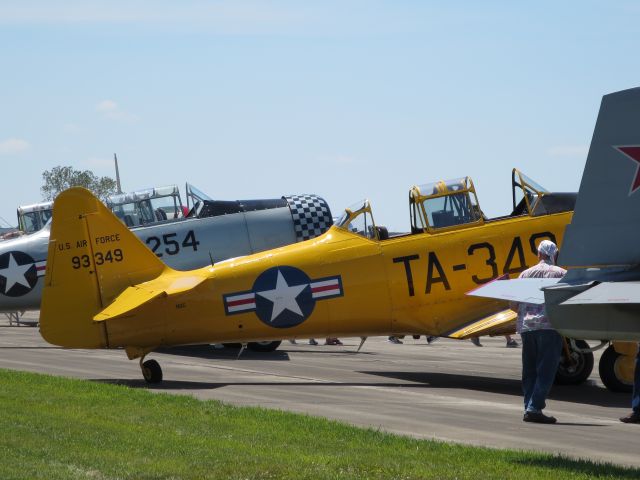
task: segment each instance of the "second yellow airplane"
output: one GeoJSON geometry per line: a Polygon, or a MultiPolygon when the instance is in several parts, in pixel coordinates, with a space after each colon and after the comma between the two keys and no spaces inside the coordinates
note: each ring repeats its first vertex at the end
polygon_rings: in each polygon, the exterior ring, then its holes
{"type": "Polygon", "coordinates": [[[509,215],[488,220],[481,212],[472,180],[468,177],[412,187],[409,197],[411,233],[390,235],[384,227],[375,225],[370,205],[366,200],[348,209],[326,234],[312,240],[219,263],[186,273],[169,269],[90,192],[76,187],[61,193],[55,201],[40,321],[42,335],[49,343],[74,348],[124,348],[130,360],[139,358],[144,378],[150,382],[162,381],[162,370],[155,360],[143,361],[146,355],[159,347],[184,344],[257,341],[305,337],[423,334],[459,338],[512,331],[514,315],[504,302],[467,296],[465,292],[505,274],[513,277],[536,262],[536,245],[545,238],[561,244],[564,229],[571,219],[576,194],[549,193],[515,169],[512,174],[513,210],[509,215]]]}

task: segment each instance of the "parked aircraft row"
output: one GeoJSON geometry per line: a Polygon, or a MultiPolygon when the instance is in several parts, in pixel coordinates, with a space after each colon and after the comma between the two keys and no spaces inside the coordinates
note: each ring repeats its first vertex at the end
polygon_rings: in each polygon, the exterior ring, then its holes
{"type": "MultiPolygon", "coordinates": [[[[160,187],[111,196],[107,202],[111,211],[138,236],[155,255],[173,268],[187,270],[212,264],[218,261],[313,238],[325,232],[332,223],[331,211],[325,200],[316,195],[288,195],[275,199],[227,201],[214,200],[191,185],[186,184],[187,207],[183,207],[178,188],[174,186],[160,187]]],[[[19,312],[39,309],[51,227],[47,224],[35,233],[0,242],[0,311],[17,317],[19,312]]],[[[40,226],[51,218],[52,201],[18,208],[19,223],[29,231],[33,226],[40,226]]],[[[254,349],[277,348],[279,341],[266,344],[251,344],[254,349]]]]}
{"type": "MultiPolygon", "coordinates": [[[[576,194],[550,193],[515,169],[512,174],[513,201],[511,214],[489,220],[482,214],[472,181],[468,177],[412,187],[409,204],[411,232],[390,236],[385,228],[375,224],[368,200],[347,209],[339,221],[319,237],[303,242],[224,261],[212,257],[210,246],[184,232],[184,238],[161,231],[137,238],[109,210],[87,191],[75,188],[60,195],[55,204],[41,316],[41,332],[48,342],[72,348],[125,348],[130,359],[139,358],[144,377],[152,383],[163,379],[158,362],[143,359],[157,347],[193,343],[268,341],[286,338],[349,335],[427,334],[456,338],[513,332],[515,316],[505,301],[466,296],[466,292],[504,275],[513,277],[534,263],[537,243],[547,237],[562,245],[565,227],[571,220],[576,194]],[[180,248],[205,251],[210,258],[199,257],[198,270],[179,272],[162,262],[180,248]]],[[[579,381],[589,376],[593,362],[592,353],[580,349],[586,344],[569,344],[558,377],[565,381],[579,381]]],[[[241,255],[270,248],[256,243],[263,231],[256,230],[254,239],[245,218],[243,232],[249,232],[241,255]]],[[[619,362],[599,367],[622,385],[629,379],[619,362]]],[[[596,134],[605,124],[610,131],[617,118],[615,111],[606,121],[598,122],[596,134]]],[[[231,220],[233,212],[224,211],[223,219],[231,220]]],[[[225,233],[234,226],[220,224],[225,233]]],[[[294,216],[289,203],[289,225],[294,216]]],[[[266,218],[260,225],[271,224],[266,218]]]]}

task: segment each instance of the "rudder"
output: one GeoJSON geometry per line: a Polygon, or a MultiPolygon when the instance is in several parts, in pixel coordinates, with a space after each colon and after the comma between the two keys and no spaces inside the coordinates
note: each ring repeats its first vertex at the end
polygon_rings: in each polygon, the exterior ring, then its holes
{"type": "Polygon", "coordinates": [[[558,264],[575,267],[611,265],[634,265],[640,263],[640,249],[636,248],[640,241],[640,146],[640,131],[637,126],[640,121],[640,87],[609,94],[603,97],[580,187],[577,201],[571,224],[567,226],[558,264]]]}
{"type": "Polygon", "coordinates": [[[54,203],[46,273],[40,315],[40,330],[44,339],[50,343],[71,348],[105,348],[110,346],[104,325],[93,321],[93,316],[111,303],[127,287],[155,278],[167,267],[108,209],[89,191],[80,187],[74,187],[63,192],[57,197],[54,203]]]}

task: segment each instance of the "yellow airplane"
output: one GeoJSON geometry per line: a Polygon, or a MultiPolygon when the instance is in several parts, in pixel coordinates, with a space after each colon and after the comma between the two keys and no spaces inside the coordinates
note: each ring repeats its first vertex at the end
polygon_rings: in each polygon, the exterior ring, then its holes
{"type": "MultiPolygon", "coordinates": [[[[411,233],[389,235],[386,228],[375,225],[368,200],[348,209],[328,232],[312,240],[222,262],[189,272],[175,271],[164,264],[99,201],[87,190],[75,187],[60,194],[55,202],[40,320],[41,334],[49,343],[72,348],[124,348],[130,359],[139,359],[144,378],[153,383],[162,381],[162,370],[155,360],[144,361],[146,355],[158,348],[171,345],[278,340],[282,338],[422,334],[459,338],[513,332],[514,316],[504,301],[467,296],[465,292],[506,274],[513,277],[536,262],[537,243],[547,238],[561,244],[564,229],[571,219],[576,194],[550,193],[514,169],[512,174],[513,212],[503,217],[487,219],[480,210],[474,186],[469,177],[412,187],[409,197],[411,233]]],[[[569,357],[566,376],[583,375],[569,357]]]]}

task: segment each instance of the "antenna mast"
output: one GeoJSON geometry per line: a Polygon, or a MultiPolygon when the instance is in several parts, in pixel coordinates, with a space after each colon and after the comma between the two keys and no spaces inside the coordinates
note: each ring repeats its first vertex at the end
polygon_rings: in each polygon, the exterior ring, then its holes
{"type": "Polygon", "coordinates": [[[117,193],[119,194],[123,193],[121,187],[119,172],[117,156],[114,152],[115,169],[116,175],[116,179],[117,193]]]}

